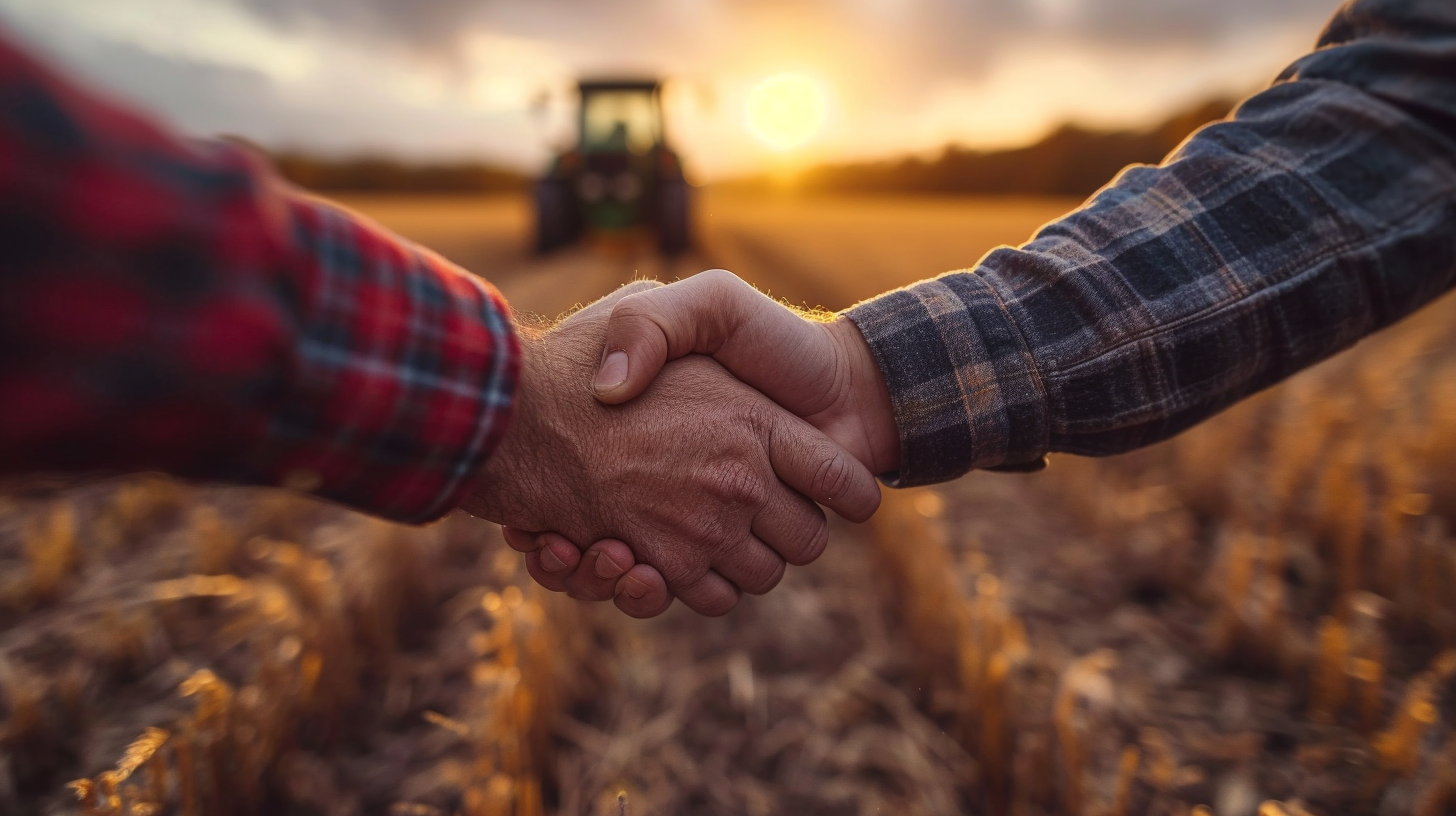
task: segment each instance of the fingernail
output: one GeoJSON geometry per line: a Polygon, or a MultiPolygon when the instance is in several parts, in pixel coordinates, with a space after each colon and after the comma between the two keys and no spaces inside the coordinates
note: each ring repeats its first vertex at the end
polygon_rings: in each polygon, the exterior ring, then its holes
{"type": "Polygon", "coordinates": [[[614,578],[620,575],[624,570],[622,569],[604,554],[598,553],[595,566],[595,572],[599,578],[608,579],[614,578]]]}
{"type": "Polygon", "coordinates": [[[628,357],[625,351],[612,351],[602,363],[594,381],[594,387],[597,392],[608,392],[622,385],[626,380],[628,373],[628,357]]]}
{"type": "Polygon", "coordinates": [[[650,591],[650,587],[640,580],[633,576],[629,575],[623,581],[623,592],[630,597],[634,599],[641,599],[650,591]]]}
{"type": "Polygon", "coordinates": [[[543,568],[549,572],[557,572],[563,570],[567,565],[553,553],[550,547],[543,547],[540,551],[540,562],[543,568]]]}

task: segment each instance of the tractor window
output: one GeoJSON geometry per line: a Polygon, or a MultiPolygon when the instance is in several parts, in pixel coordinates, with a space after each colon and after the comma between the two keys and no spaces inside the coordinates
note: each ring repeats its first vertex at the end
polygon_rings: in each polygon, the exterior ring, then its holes
{"type": "Polygon", "coordinates": [[[655,99],[650,91],[596,91],[586,95],[583,101],[583,147],[589,151],[630,151],[636,153],[646,153],[658,140],[658,125],[655,99]]]}

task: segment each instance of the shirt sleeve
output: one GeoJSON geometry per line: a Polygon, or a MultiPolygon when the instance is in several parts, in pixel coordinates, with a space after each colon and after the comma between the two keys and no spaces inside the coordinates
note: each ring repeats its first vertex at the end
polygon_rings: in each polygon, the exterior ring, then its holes
{"type": "Polygon", "coordinates": [[[1201,129],[1157,167],[1131,167],[1077,211],[1043,228],[1028,245],[991,251],[973,270],[954,272],[863,302],[846,313],[865,336],[888,383],[902,444],[902,469],[886,479],[899,486],[950,480],[974,468],[1035,469],[1048,451],[1107,456],[1162,440],[1403,317],[1456,284],[1456,5],[1447,0],[1357,0],[1339,10],[1312,53],[1293,64],[1270,89],[1244,102],[1230,119],[1201,129]]]}
{"type": "Polygon", "coordinates": [[[0,474],[160,471],[189,478],[302,489],[380,516],[410,522],[429,521],[453,508],[505,429],[513,403],[520,353],[504,301],[490,285],[363,219],[288,187],[250,150],[228,143],[188,143],[123,108],[89,94],[0,40],[0,352],[0,474]]]}

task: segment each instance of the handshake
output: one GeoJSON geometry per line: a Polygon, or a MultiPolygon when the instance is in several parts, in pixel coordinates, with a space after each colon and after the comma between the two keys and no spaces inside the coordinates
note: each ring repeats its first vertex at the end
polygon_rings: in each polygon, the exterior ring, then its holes
{"type": "Polygon", "coordinates": [[[764,594],[780,581],[788,564],[807,565],[822,553],[828,541],[823,506],[856,523],[870,518],[880,503],[875,475],[898,469],[900,444],[888,389],[869,347],[853,324],[842,315],[826,322],[804,318],[726,271],[713,270],[670,285],[631,283],[541,334],[521,330],[522,354],[516,416],[462,507],[472,514],[503,524],[509,545],[525,553],[528,571],[540,585],[586,600],[610,600],[635,618],[665,612],[675,597],[700,614],[723,615],[734,607],[743,593],[764,594]]]}

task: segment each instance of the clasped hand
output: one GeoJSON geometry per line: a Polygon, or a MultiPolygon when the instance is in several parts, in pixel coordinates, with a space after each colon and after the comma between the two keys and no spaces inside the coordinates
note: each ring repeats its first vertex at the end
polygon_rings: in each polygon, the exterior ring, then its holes
{"type": "Polygon", "coordinates": [[[626,613],[643,618],[664,612],[675,597],[700,614],[721,615],[733,608],[743,591],[759,595],[777,585],[788,564],[808,564],[827,546],[827,524],[820,503],[851,521],[864,521],[877,509],[880,496],[872,473],[894,469],[898,448],[887,392],[864,342],[847,320],[824,324],[806,321],[726,272],[714,271],[669,286],[632,284],[540,334],[522,330],[522,366],[515,418],[463,506],[468,512],[504,525],[510,545],[527,553],[527,569],[541,585],[587,600],[612,599],[626,613]]]}

